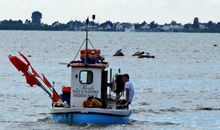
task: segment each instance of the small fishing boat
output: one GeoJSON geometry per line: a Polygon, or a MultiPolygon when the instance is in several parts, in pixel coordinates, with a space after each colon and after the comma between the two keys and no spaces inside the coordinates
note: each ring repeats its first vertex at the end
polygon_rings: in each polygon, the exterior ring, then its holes
{"type": "MultiPolygon", "coordinates": [[[[122,81],[122,74],[120,74],[120,68],[118,73],[113,75],[112,73],[112,69],[108,70],[109,62],[104,62],[104,58],[100,56],[101,50],[94,48],[88,37],[88,32],[89,18],[87,18],[86,23],[86,37],[74,59],[74,60],[66,65],[71,68],[71,86],[62,86],[62,94],[59,95],[54,88],[54,82],[53,86],[42,73],[42,77],[37,73],[28,60],[20,51],[19,54],[23,57],[24,61],[23,61],[16,56],[9,55],[9,58],[12,63],[19,71],[23,72],[26,78],[27,83],[31,86],[38,86],[42,88],[49,96],[52,100],[52,106],[50,112],[51,116],[51,120],[58,123],[79,124],[125,124],[129,122],[129,117],[131,114],[131,110],[129,110],[128,103],[124,100],[119,97],[123,96],[124,88],[124,84],[122,81]],[[80,51],[80,60],[75,60],[79,53],[80,51]],[[82,49],[82,47],[85,43],[85,49],[82,49]],[[93,47],[88,49],[89,44],[93,47]]],[[[96,18],[93,16],[93,20],[96,18]]]]}

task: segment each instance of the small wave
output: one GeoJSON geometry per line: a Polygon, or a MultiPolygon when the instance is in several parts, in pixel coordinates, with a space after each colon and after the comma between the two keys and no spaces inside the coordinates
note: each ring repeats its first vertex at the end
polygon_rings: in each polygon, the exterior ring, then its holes
{"type": "Polygon", "coordinates": [[[148,110],[141,108],[137,109],[132,109],[132,113],[137,113],[146,112],[148,110]]]}
{"type": "Polygon", "coordinates": [[[151,105],[149,103],[145,102],[140,102],[139,104],[144,106],[147,105],[151,105]]]}
{"type": "Polygon", "coordinates": [[[192,103],[192,101],[182,101],[182,103],[192,103]]]}
{"type": "Polygon", "coordinates": [[[37,108],[43,108],[48,106],[44,105],[38,105],[34,104],[30,106],[37,108]]]}
{"type": "Polygon", "coordinates": [[[25,122],[27,121],[14,121],[4,120],[0,120],[0,123],[11,123],[15,124],[28,123],[37,123],[32,121],[25,122]]]}
{"type": "Polygon", "coordinates": [[[13,95],[9,94],[5,94],[7,95],[3,95],[7,98],[5,99],[18,99],[17,95],[11,94],[13,95]]]}
{"type": "Polygon", "coordinates": [[[142,125],[150,122],[148,121],[146,121],[134,119],[129,119],[129,121],[128,125],[142,124],[142,125]]]}
{"type": "Polygon", "coordinates": [[[162,126],[175,125],[179,125],[181,124],[166,121],[162,122],[158,122],[144,121],[134,120],[130,120],[129,123],[129,125],[134,125],[141,124],[141,125],[145,124],[146,126],[146,124],[151,125],[162,126]]]}
{"type": "Polygon", "coordinates": [[[151,109],[147,111],[155,114],[162,114],[159,112],[155,111],[151,109]]]}
{"type": "Polygon", "coordinates": [[[39,113],[39,115],[47,115],[49,113],[39,113]]]}
{"type": "Polygon", "coordinates": [[[78,129],[106,129],[104,128],[108,127],[108,125],[100,124],[64,124],[67,126],[71,126],[72,128],[76,127],[78,129]]]}
{"type": "Polygon", "coordinates": [[[27,98],[22,98],[23,101],[28,100],[30,99],[27,98]]]}
{"type": "Polygon", "coordinates": [[[37,115],[31,114],[26,114],[26,116],[36,117],[35,116],[37,115]]]}
{"type": "Polygon", "coordinates": [[[220,79],[220,76],[216,76],[215,80],[216,79],[220,79]]]}
{"type": "Polygon", "coordinates": [[[36,121],[43,122],[49,122],[50,121],[50,117],[44,117],[46,118],[39,119],[36,121]]]}
{"type": "Polygon", "coordinates": [[[166,122],[168,121],[164,122],[154,122],[153,124],[160,126],[174,125],[179,125],[181,124],[170,122],[166,122]]]}
{"type": "Polygon", "coordinates": [[[220,109],[220,108],[216,108],[206,107],[201,107],[203,108],[198,108],[195,110],[206,111],[219,111],[220,109]]]}
{"type": "Polygon", "coordinates": [[[181,112],[185,110],[177,108],[173,107],[170,107],[172,108],[164,109],[160,109],[161,112],[181,112]]]}

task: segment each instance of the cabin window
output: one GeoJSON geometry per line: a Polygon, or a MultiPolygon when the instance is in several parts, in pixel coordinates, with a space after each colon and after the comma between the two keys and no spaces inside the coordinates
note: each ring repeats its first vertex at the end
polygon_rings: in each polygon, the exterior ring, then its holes
{"type": "Polygon", "coordinates": [[[81,84],[91,84],[93,81],[93,72],[91,71],[86,70],[82,70],[79,75],[80,75],[79,78],[81,84]]]}

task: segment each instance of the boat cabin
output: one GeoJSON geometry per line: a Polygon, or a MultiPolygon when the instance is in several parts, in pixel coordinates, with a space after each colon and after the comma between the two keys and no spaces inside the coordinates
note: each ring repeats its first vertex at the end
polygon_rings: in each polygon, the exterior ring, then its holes
{"type": "MultiPolygon", "coordinates": [[[[108,63],[107,62],[103,62],[99,63],[97,59],[95,60],[90,59],[90,61],[88,61],[88,58],[86,59],[82,56],[84,52],[84,50],[82,50],[81,53],[81,61],[73,61],[67,65],[69,66],[67,67],[71,67],[71,87],[70,106],[73,107],[83,107],[83,102],[89,97],[93,97],[98,98],[103,100],[101,101],[105,101],[107,97],[107,83],[108,73],[105,69],[108,67],[108,63]],[[87,62],[85,65],[85,60],[87,60],[87,62]]],[[[91,49],[87,50],[90,51],[90,50],[91,49]]],[[[88,54],[90,54],[89,51],[88,54]]]]}

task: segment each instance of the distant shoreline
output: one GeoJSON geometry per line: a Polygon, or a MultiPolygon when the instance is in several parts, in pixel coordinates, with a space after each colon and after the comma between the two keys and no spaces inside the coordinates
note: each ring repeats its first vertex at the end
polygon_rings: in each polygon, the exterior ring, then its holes
{"type": "MultiPolygon", "coordinates": [[[[23,32],[28,31],[26,32],[30,31],[31,33],[31,31],[36,32],[86,32],[84,31],[78,31],[64,30],[8,30],[0,29],[0,33],[2,31],[25,31],[23,32]]],[[[176,33],[188,33],[197,34],[199,33],[204,34],[208,33],[207,34],[211,33],[209,34],[219,34],[219,32],[126,32],[129,33],[171,33],[169,34],[176,33]]],[[[114,33],[127,33],[125,32],[124,32],[120,31],[122,32],[116,31],[89,31],[92,32],[98,32],[102,33],[100,32],[109,33],[107,32],[111,33],[109,32],[114,33]]]]}
{"type": "MultiPolygon", "coordinates": [[[[171,21],[170,23],[166,23],[162,25],[157,24],[155,21],[148,23],[144,21],[141,23],[115,22],[107,21],[103,23],[97,23],[93,21],[89,21],[89,28],[87,28],[91,31],[120,32],[174,32],[195,33],[220,33],[220,22],[215,23],[211,21],[209,21],[206,23],[200,23],[198,17],[194,17],[193,23],[184,24],[184,25],[175,21],[171,21]]],[[[31,16],[32,20],[30,20],[26,19],[24,23],[22,20],[6,20],[0,21],[0,30],[21,30],[25,31],[28,30],[49,31],[85,31],[86,27],[85,21],[80,21],[76,20],[74,21],[72,20],[66,23],[61,23],[58,21],[56,21],[50,25],[43,23],[41,23],[42,14],[38,11],[34,11],[31,16]]]]}
{"type": "MultiPolygon", "coordinates": [[[[89,25],[89,31],[98,31],[103,32],[101,31],[108,32],[174,32],[195,33],[220,33],[220,22],[216,23],[214,23],[210,21],[207,23],[199,23],[199,22],[192,24],[188,24],[182,25],[181,23],[177,23],[173,21],[169,24],[160,25],[154,22],[154,21],[149,24],[145,22],[139,23],[122,23],[116,22],[118,23],[112,23],[111,21],[107,21],[103,23],[98,24],[100,23],[90,22],[89,25]]],[[[24,23],[20,20],[16,21],[10,20],[2,20],[4,21],[0,21],[0,30],[16,30],[29,31],[33,30],[40,31],[85,31],[86,26],[85,22],[77,21],[69,21],[69,22],[65,24],[57,22],[53,23],[52,25],[48,25],[40,22],[39,23],[27,22],[24,23]]]]}

